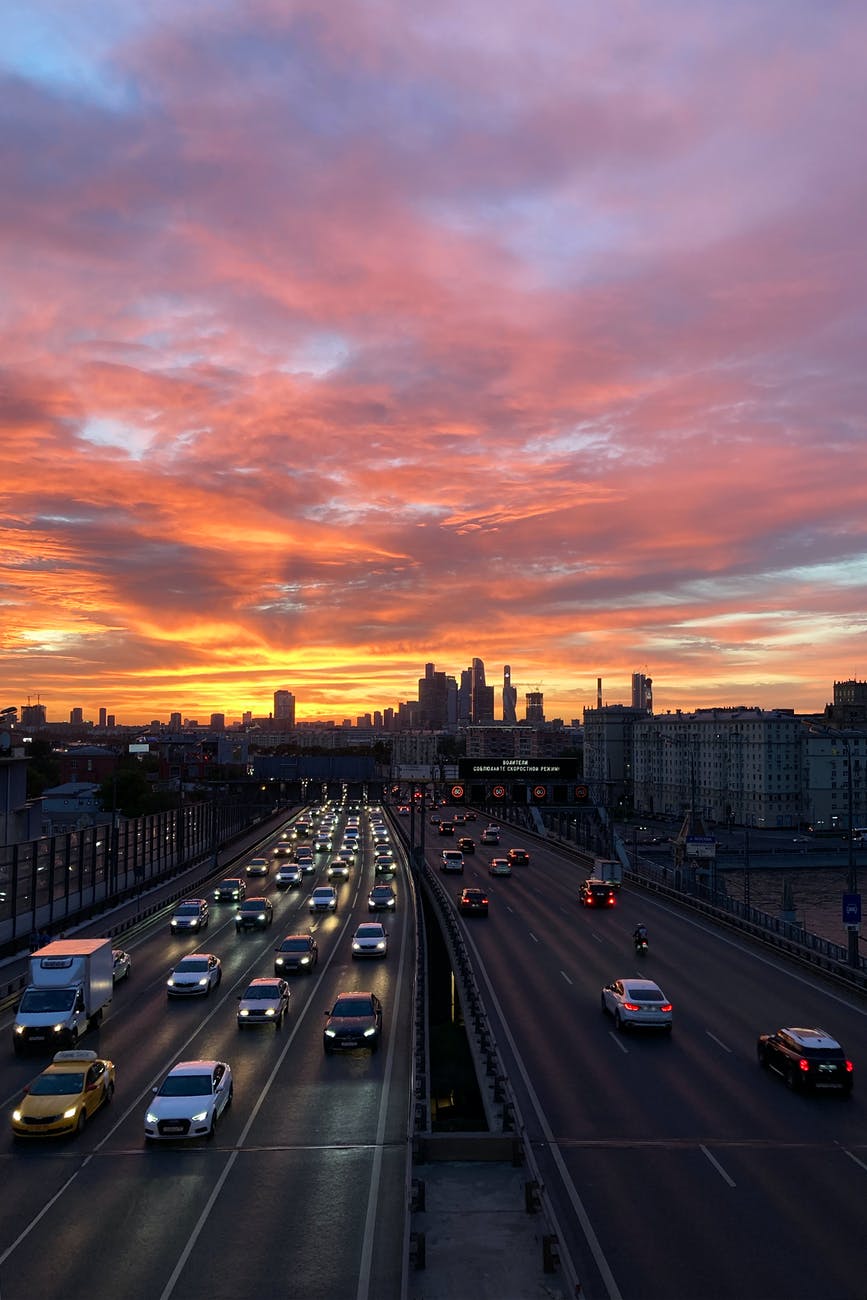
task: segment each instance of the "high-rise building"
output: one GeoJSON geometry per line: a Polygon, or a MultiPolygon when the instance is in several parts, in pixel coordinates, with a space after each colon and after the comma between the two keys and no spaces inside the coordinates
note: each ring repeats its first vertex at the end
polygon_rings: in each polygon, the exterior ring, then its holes
{"type": "Polygon", "coordinates": [[[274,692],[274,719],[281,723],[282,727],[287,730],[293,729],[295,725],[295,697],[288,689],[281,689],[274,692]]]}
{"type": "Polygon", "coordinates": [[[473,658],[470,673],[470,721],[474,724],[489,722],[494,720],[494,688],[486,685],[484,664],[481,658],[473,658]]]}
{"type": "Polygon", "coordinates": [[[649,714],[653,713],[652,692],[652,679],[643,673],[637,672],[632,674],[632,708],[643,710],[649,714]]]}
{"type": "Polygon", "coordinates": [[[225,714],[221,713],[212,713],[210,716],[210,730],[215,731],[221,731],[225,729],[225,714]]]}
{"type": "Polygon", "coordinates": [[[70,724],[75,725],[82,725],[84,720],[83,717],[83,708],[79,707],[74,707],[70,713],[70,724]]]}
{"type": "Polygon", "coordinates": [[[544,722],[543,692],[539,691],[532,691],[525,694],[525,716],[528,723],[540,724],[544,722]]]}
{"type": "Polygon", "coordinates": [[[180,712],[173,712],[170,714],[169,725],[169,729],[173,732],[181,731],[182,725],[182,716],[180,712]]]}
{"type": "Polygon", "coordinates": [[[505,665],[502,696],[503,704],[503,721],[507,724],[515,724],[517,720],[517,689],[511,684],[510,665],[505,665]]]}
{"type": "Polygon", "coordinates": [[[98,724],[100,728],[105,728],[107,721],[107,711],[106,707],[99,707],[99,720],[98,724]]]}
{"type": "Polygon", "coordinates": [[[449,720],[449,679],[444,672],[437,672],[433,663],[426,663],[424,677],[418,680],[418,698],[419,704],[418,725],[433,729],[440,729],[446,726],[449,720]]]}
{"type": "Polygon", "coordinates": [[[46,706],[40,703],[35,704],[28,704],[22,707],[21,712],[21,722],[24,727],[36,727],[46,725],[46,706]]]}

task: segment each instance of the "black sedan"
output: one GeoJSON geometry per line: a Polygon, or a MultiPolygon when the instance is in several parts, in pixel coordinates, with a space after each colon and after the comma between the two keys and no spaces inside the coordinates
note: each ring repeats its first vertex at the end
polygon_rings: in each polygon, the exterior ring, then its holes
{"type": "Polygon", "coordinates": [[[264,897],[250,897],[241,902],[236,912],[235,921],[236,931],[251,929],[264,929],[273,922],[273,907],[270,901],[264,897]]]}
{"type": "Polygon", "coordinates": [[[469,887],[463,889],[458,899],[459,912],[463,915],[478,916],[488,916],[488,897],[483,889],[469,887]]]}
{"type": "Polygon", "coordinates": [[[327,1055],[339,1050],[352,1050],[356,1048],[369,1048],[372,1052],[378,1049],[382,1027],[382,1004],[375,994],[366,991],[340,993],[330,1011],[325,1013],[327,1017],[323,1038],[324,1051],[327,1055]]]}
{"type": "Polygon", "coordinates": [[[287,935],[275,952],[274,970],[276,975],[283,975],[294,972],[311,973],[318,960],[318,943],[312,935],[303,933],[287,935]]]}
{"type": "Polygon", "coordinates": [[[757,1044],[758,1065],[781,1075],[790,1089],[810,1091],[838,1090],[847,1095],[851,1093],[854,1082],[854,1066],[839,1043],[822,1029],[790,1027],[778,1029],[774,1034],[760,1034],[757,1044]]]}

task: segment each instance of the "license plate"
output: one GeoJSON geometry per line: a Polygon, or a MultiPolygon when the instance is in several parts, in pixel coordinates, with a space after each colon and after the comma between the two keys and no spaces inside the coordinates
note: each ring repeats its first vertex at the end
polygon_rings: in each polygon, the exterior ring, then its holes
{"type": "Polygon", "coordinates": [[[184,1127],[181,1123],[173,1124],[165,1123],[162,1130],[166,1134],[179,1133],[184,1133],[184,1127]]]}
{"type": "Polygon", "coordinates": [[[821,1063],[818,1068],[820,1073],[835,1073],[837,1068],[834,1064],[828,1063],[821,1063]]]}
{"type": "Polygon", "coordinates": [[[45,1039],[45,1035],[40,1033],[33,1033],[29,1035],[29,1041],[42,1041],[45,1039]]]}

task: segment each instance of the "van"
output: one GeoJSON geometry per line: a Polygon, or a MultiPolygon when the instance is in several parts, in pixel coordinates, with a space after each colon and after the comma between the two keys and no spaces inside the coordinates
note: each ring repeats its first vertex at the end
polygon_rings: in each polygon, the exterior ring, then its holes
{"type": "Polygon", "coordinates": [[[451,872],[463,874],[464,868],[464,860],[462,851],[455,849],[447,849],[442,851],[442,855],[441,870],[445,872],[451,872]]]}

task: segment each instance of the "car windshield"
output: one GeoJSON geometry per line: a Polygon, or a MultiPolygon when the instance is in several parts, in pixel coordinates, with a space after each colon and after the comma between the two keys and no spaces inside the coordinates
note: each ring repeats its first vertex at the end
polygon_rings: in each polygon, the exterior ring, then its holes
{"type": "Polygon", "coordinates": [[[636,988],[626,987],[626,994],[631,1000],[649,1002],[661,1002],[665,1000],[662,991],[656,988],[636,988]]]}
{"type": "Polygon", "coordinates": [[[208,1096],[212,1094],[212,1080],[209,1074],[180,1074],[168,1076],[160,1088],[158,1095],[172,1097],[208,1096]]]}
{"type": "Polygon", "coordinates": [[[196,904],[183,904],[177,908],[176,916],[195,916],[199,914],[199,906],[196,904]]]}
{"type": "Polygon", "coordinates": [[[76,995],[76,989],[42,990],[32,989],[25,992],[19,1005],[19,1010],[23,1012],[36,1013],[56,1013],[67,1012],[71,1008],[76,995]]]}
{"type": "Polygon", "coordinates": [[[208,968],[208,961],[204,958],[186,958],[181,961],[175,969],[175,973],[200,973],[207,972],[208,968]]]}
{"type": "Polygon", "coordinates": [[[323,899],[330,899],[332,896],[332,892],[330,888],[322,888],[314,890],[314,898],[323,899]]]}
{"type": "Polygon", "coordinates": [[[251,985],[244,995],[244,1000],[264,1000],[273,1001],[279,997],[279,987],[275,984],[268,984],[266,985],[251,985]]]}
{"type": "Polygon", "coordinates": [[[309,942],[305,939],[292,939],[284,942],[281,948],[282,951],[295,952],[308,950],[309,946],[309,942]]]}
{"type": "Polygon", "coordinates": [[[229,879],[222,882],[220,888],[223,889],[233,890],[239,888],[240,881],[236,879],[229,879]]]}
{"type": "Polygon", "coordinates": [[[83,1072],[77,1073],[66,1072],[44,1074],[34,1081],[29,1089],[29,1094],[35,1096],[77,1095],[83,1090],[85,1076],[83,1072]]]}
{"type": "Polygon", "coordinates": [[[369,998],[357,997],[342,999],[335,1004],[332,1015],[336,1017],[357,1017],[368,1016],[372,1014],[372,1006],[369,998]]]}
{"type": "Polygon", "coordinates": [[[254,899],[250,900],[245,900],[241,905],[241,911],[253,911],[257,912],[264,907],[264,900],[258,899],[254,899]]]}
{"type": "Polygon", "coordinates": [[[358,939],[378,939],[382,937],[383,933],[382,927],[378,925],[361,925],[355,934],[358,939]]]}

